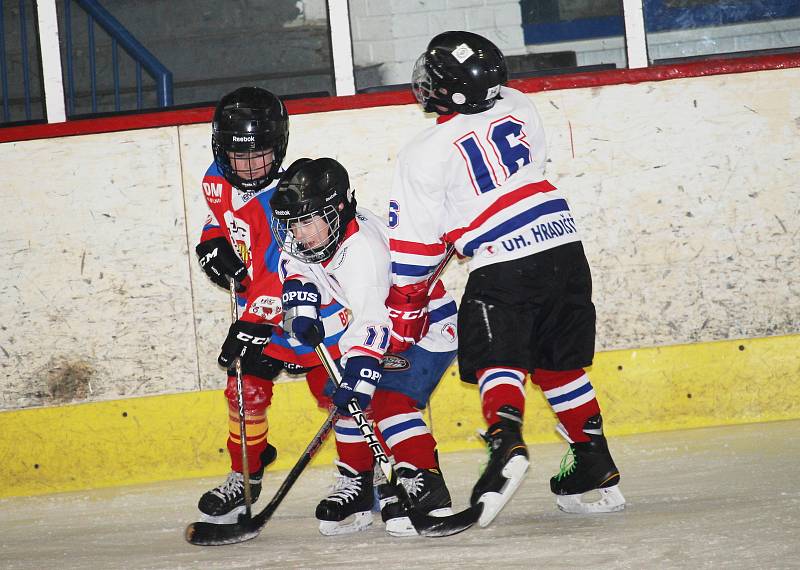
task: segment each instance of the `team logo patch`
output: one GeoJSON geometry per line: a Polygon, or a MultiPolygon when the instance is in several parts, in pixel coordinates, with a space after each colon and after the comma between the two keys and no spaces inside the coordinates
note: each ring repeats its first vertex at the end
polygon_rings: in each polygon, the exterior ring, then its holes
{"type": "Polygon", "coordinates": [[[269,320],[282,313],[282,306],[281,299],[277,297],[267,296],[260,296],[251,303],[249,308],[249,312],[266,320],[269,320]]]}
{"type": "Polygon", "coordinates": [[[446,339],[451,343],[456,342],[457,338],[456,326],[452,323],[447,323],[442,327],[441,332],[442,336],[446,339]]]}
{"type": "Polygon", "coordinates": [[[385,372],[403,371],[408,369],[412,366],[409,360],[401,356],[386,353],[382,361],[382,365],[385,372]]]}
{"type": "Polygon", "coordinates": [[[495,85],[497,86],[490,87],[487,91],[487,95],[485,99],[485,100],[489,100],[495,98],[499,93],[500,89],[500,85],[495,85]]]}
{"type": "Polygon", "coordinates": [[[466,43],[462,43],[453,50],[452,54],[455,59],[460,63],[464,63],[468,58],[475,54],[474,52],[466,43]]]}
{"type": "Polygon", "coordinates": [[[478,250],[481,255],[488,257],[494,257],[497,253],[497,249],[493,244],[489,243],[490,244],[482,244],[478,250]]]}

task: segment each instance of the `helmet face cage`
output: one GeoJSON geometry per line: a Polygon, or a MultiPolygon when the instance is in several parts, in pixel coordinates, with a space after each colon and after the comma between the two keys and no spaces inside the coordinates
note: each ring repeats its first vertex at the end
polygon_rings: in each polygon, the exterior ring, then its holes
{"type": "Polygon", "coordinates": [[[268,91],[257,88],[241,88],[222,98],[215,111],[212,127],[212,148],[215,162],[227,181],[238,189],[246,192],[258,190],[265,187],[276,178],[288,145],[288,115],[281,101],[268,91]]]}
{"type": "Polygon", "coordinates": [[[418,58],[415,63],[412,74],[412,90],[416,99],[423,107],[426,112],[434,112],[433,108],[429,108],[429,104],[433,94],[432,84],[430,75],[427,69],[427,53],[423,53],[418,58]]]}
{"type": "Polygon", "coordinates": [[[341,227],[341,219],[337,208],[332,205],[327,205],[320,210],[297,216],[283,217],[274,216],[272,225],[273,233],[281,249],[288,255],[304,263],[319,263],[330,259],[336,251],[339,241],[341,227]]]}

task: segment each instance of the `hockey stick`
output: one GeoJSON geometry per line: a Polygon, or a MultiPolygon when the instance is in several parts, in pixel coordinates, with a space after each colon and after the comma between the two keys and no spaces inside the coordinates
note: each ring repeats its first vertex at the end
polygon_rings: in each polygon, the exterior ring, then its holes
{"type": "Polygon", "coordinates": [[[251,518],[240,516],[238,522],[229,524],[218,524],[206,522],[193,522],[185,529],[185,537],[188,542],[195,545],[209,546],[239,543],[255,538],[261,531],[308,464],[324,442],[332,428],[337,412],[336,408],[332,408],[327,418],[277,491],[274,496],[264,509],[251,518]]]}
{"type": "MultiPolygon", "coordinates": [[[[404,486],[398,483],[397,478],[392,466],[362,409],[355,398],[348,403],[348,411],[352,416],[364,439],[386,478],[397,490],[400,500],[404,504],[411,523],[419,535],[434,537],[448,536],[464,531],[473,525],[478,519],[483,509],[483,504],[479,503],[453,515],[438,517],[427,515],[414,510],[412,502],[404,486]]],[[[325,345],[321,343],[314,348],[334,384],[338,387],[341,382],[341,374],[336,364],[325,345]]]]}
{"type": "MultiPolygon", "coordinates": [[[[234,359],[236,379],[238,414],[239,414],[240,442],[242,461],[242,471],[244,488],[245,512],[247,519],[252,516],[251,509],[252,501],[250,485],[249,468],[247,453],[245,408],[243,382],[241,359],[241,354],[234,359]]],[[[238,320],[238,303],[236,293],[236,281],[232,278],[229,279],[231,321],[234,326],[238,320]]]]}

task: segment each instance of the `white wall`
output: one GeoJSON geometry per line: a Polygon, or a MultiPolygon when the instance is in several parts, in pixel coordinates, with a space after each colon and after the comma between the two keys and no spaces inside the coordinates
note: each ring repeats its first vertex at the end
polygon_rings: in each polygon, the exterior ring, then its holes
{"type": "Polygon", "coordinates": [[[431,38],[439,33],[450,30],[468,30],[483,35],[493,41],[507,56],[525,53],[519,0],[390,0],[349,0],[349,5],[354,62],[356,66],[380,65],[382,84],[387,85],[410,83],[414,61],[425,49],[431,38]]]}
{"type": "MultiPolygon", "coordinates": [[[[797,244],[800,227],[800,68],[773,71],[530,94],[543,116],[549,139],[551,179],[566,191],[583,233],[595,281],[595,302],[598,307],[598,351],[796,333],[800,330],[800,255],[797,244]]],[[[208,124],[0,144],[0,171],[4,172],[0,209],[5,214],[0,236],[0,409],[221,387],[225,376],[214,361],[228,326],[228,294],[212,285],[198,268],[193,250],[204,216],[200,179],[211,159],[208,124]]],[[[403,143],[430,121],[413,105],[293,116],[287,163],[301,156],[334,156],[348,168],[360,203],[383,214],[395,155],[403,143]]],[[[459,297],[465,280],[463,268],[453,265],[445,277],[459,297]]]]}

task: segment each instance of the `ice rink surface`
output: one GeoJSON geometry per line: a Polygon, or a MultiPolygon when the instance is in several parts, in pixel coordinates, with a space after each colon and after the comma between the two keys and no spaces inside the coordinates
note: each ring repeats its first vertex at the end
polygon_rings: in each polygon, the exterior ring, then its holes
{"type": "MultiPolygon", "coordinates": [[[[357,568],[632,568],[745,568],[749,569],[800,568],[800,420],[648,434],[610,438],[610,446],[622,475],[621,489],[629,502],[625,512],[602,515],[570,515],[557,511],[547,479],[556,472],[566,445],[554,444],[531,446],[532,470],[515,497],[489,528],[475,528],[448,538],[393,538],[385,535],[379,514],[369,531],[341,537],[319,536],[313,510],[333,480],[333,467],[311,468],[304,473],[257,539],[242,544],[220,547],[196,547],[183,541],[184,526],[196,518],[196,501],[203,492],[224,478],[179,481],[141,486],[0,500],[0,569],[209,569],[346,567],[357,568]]],[[[485,455],[479,451],[443,455],[442,466],[457,508],[464,507],[485,455]]],[[[287,472],[269,472],[258,510],[265,505],[287,472]]]]}

